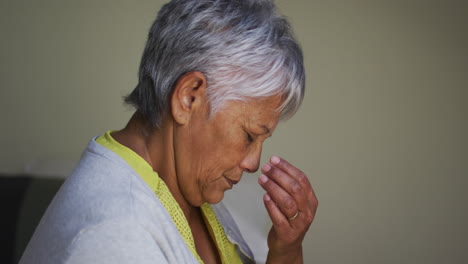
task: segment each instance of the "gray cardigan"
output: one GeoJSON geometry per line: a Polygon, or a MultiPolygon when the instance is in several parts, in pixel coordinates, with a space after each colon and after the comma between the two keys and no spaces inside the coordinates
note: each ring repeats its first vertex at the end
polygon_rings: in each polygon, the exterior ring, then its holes
{"type": "MultiPolygon", "coordinates": [[[[34,233],[19,263],[23,264],[36,263],[40,264],[77,263],[179,263],[198,263],[176,228],[170,216],[155,194],[129,165],[115,153],[97,143],[93,138],[85,150],[77,167],[64,183],[50,204],[34,233]]],[[[253,263],[253,255],[242,237],[236,224],[222,203],[212,206],[229,239],[234,243],[244,263],[253,263]]]]}

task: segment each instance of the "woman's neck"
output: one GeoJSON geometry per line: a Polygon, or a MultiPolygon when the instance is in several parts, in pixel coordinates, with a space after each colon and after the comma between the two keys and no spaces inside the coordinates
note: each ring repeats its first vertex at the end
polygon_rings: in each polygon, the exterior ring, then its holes
{"type": "Polygon", "coordinates": [[[175,164],[174,145],[172,122],[166,120],[163,124],[160,129],[152,129],[148,127],[147,123],[141,115],[135,113],[130,120],[124,129],[112,133],[112,136],[116,141],[132,150],[140,156],[157,172],[161,179],[165,182],[172,194],[184,213],[190,224],[194,219],[198,219],[200,216],[199,212],[200,208],[190,205],[181,192],[178,184],[177,171],[175,164]]]}

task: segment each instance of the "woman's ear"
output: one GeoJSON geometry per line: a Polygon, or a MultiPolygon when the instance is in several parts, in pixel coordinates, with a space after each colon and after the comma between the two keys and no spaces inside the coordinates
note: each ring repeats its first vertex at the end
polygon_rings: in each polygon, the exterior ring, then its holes
{"type": "Polygon", "coordinates": [[[206,89],[207,84],[206,79],[203,73],[196,71],[186,73],[179,78],[174,88],[171,98],[171,111],[173,119],[179,124],[183,125],[187,123],[190,119],[194,111],[199,110],[207,106],[206,89]]]}

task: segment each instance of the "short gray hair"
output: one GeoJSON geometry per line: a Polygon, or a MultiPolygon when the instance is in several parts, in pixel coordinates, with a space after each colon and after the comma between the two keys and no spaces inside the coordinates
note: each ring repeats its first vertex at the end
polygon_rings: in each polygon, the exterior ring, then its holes
{"type": "Polygon", "coordinates": [[[150,30],[139,68],[139,82],[136,88],[125,98],[125,102],[134,106],[150,123],[152,127],[158,128],[169,108],[172,91],[177,81],[183,74],[194,71],[201,71],[207,77],[207,95],[210,105],[211,115],[219,111],[227,100],[246,100],[279,95],[283,96],[283,103],[277,111],[281,111],[281,119],[289,119],[298,109],[304,96],[305,76],[302,51],[295,39],[288,21],[276,13],[275,5],[269,0],[173,0],[162,7],[150,30]]]}

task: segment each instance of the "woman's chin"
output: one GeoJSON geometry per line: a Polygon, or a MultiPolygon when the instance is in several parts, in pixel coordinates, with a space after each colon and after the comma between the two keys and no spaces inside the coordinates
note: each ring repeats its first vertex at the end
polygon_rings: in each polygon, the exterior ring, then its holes
{"type": "Polygon", "coordinates": [[[224,197],[224,191],[218,191],[220,192],[216,192],[216,194],[212,193],[207,197],[205,199],[206,203],[212,204],[216,204],[220,202],[221,202],[224,197]]]}

